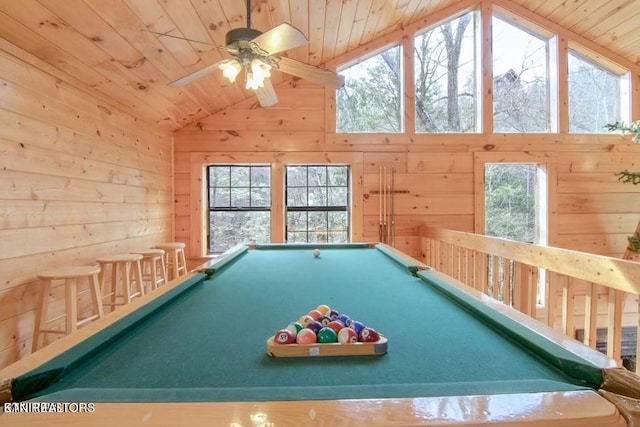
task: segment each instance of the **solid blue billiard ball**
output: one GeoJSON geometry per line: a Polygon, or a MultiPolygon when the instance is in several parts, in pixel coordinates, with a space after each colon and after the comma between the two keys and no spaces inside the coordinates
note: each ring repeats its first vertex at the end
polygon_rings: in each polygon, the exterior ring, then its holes
{"type": "Polygon", "coordinates": [[[365,326],[362,322],[356,321],[352,321],[352,323],[348,326],[351,328],[355,330],[358,335],[359,336],[361,332],[365,327],[365,326]]]}
{"type": "Polygon", "coordinates": [[[344,325],[348,327],[351,325],[352,321],[348,315],[342,314],[337,317],[337,320],[340,320],[344,325]]]}

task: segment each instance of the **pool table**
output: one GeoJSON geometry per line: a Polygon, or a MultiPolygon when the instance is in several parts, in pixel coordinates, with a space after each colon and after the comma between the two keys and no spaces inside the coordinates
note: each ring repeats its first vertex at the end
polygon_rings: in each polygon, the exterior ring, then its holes
{"type": "Polygon", "coordinates": [[[66,413],[6,413],[20,408],[19,404],[9,405],[0,419],[2,425],[76,424],[81,425],[225,425],[229,426],[332,425],[435,425],[537,422],[541,425],[627,425],[618,407],[599,394],[606,373],[620,370],[614,361],[465,286],[381,243],[334,245],[251,245],[237,247],[182,280],[176,280],[0,371],[0,380],[4,380],[4,395],[32,410],[42,402],[74,402],[66,413]],[[389,341],[385,355],[280,358],[268,356],[264,348],[268,337],[320,304],[326,304],[378,330],[389,341]]]}

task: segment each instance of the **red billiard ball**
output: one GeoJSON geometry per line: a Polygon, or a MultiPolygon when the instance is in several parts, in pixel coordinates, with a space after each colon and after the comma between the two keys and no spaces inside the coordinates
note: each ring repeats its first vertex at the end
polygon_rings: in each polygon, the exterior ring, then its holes
{"type": "Polygon", "coordinates": [[[344,328],[344,325],[339,321],[332,321],[326,325],[330,328],[333,329],[336,333],[336,334],[340,332],[340,330],[344,328]]]}
{"type": "Polygon", "coordinates": [[[316,343],[317,341],[316,333],[312,330],[307,328],[304,328],[298,332],[296,339],[297,344],[309,344],[316,343]]]}
{"type": "Polygon", "coordinates": [[[358,337],[357,333],[353,329],[345,327],[339,331],[338,334],[338,341],[342,344],[347,344],[354,343],[358,342],[358,337]]]}
{"type": "Polygon", "coordinates": [[[308,315],[314,319],[314,320],[318,320],[323,317],[323,313],[319,311],[314,309],[314,310],[309,311],[308,315]]]}
{"type": "Polygon", "coordinates": [[[296,342],[296,335],[292,334],[294,333],[288,329],[280,329],[274,336],[274,342],[278,344],[291,344],[295,342],[296,342]]]}
{"type": "Polygon", "coordinates": [[[362,342],[376,342],[378,341],[380,337],[378,332],[371,328],[366,327],[360,332],[359,337],[359,341],[362,342]]]}

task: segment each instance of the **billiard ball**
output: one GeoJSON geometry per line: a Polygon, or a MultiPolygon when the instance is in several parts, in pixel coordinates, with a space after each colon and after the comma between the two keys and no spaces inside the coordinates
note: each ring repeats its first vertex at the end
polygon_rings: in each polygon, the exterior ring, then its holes
{"type": "Polygon", "coordinates": [[[328,316],[333,320],[336,320],[340,314],[337,310],[331,309],[329,312],[328,316]]]}
{"type": "Polygon", "coordinates": [[[320,256],[320,250],[318,249],[314,249],[313,252],[313,256],[317,258],[320,256]]]}
{"type": "Polygon", "coordinates": [[[355,330],[358,335],[360,335],[361,331],[365,328],[365,326],[362,322],[356,321],[352,321],[352,323],[348,326],[351,328],[355,330]]]}
{"type": "Polygon", "coordinates": [[[317,321],[314,321],[310,323],[305,327],[312,330],[317,334],[324,326],[323,324],[317,321]]]}
{"type": "Polygon", "coordinates": [[[328,315],[328,314],[330,311],[331,310],[329,306],[325,304],[321,304],[315,309],[319,311],[324,315],[328,315]]]}
{"type": "Polygon", "coordinates": [[[274,336],[274,342],[278,344],[291,344],[295,342],[296,342],[296,335],[288,329],[282,329],[278,331],[277,331],[275,335],[274,336]]]}
{"type": "Polygon", "coordinates": [[[303,326],[298,322],[294,322],[290,324],[284,329],[286,329],[290,331],[295,335],[302,329],[303,329],[303,326]]]}
{"type": "Polygon", "coordinates": [[[339,333],[340,330],[344,328],[344,326],[342,323],[342,322],[335,320],[336,321],[332,321],[326,326],[332,329],[337,333],[339,333]]]}
{"type": "Polygon", "coordinates": [[[308,315],[303,315],[298,319],[298,323],[299,323],[304,327],[308,326],[307,325],[315,320],[314,318],[308,315]]]}
{"type": "Polygon", "coordinates": [[[339,320],[347,327],[351,325],[352,321],[348,315],[342,314],[337,317],[337,320],[339,320]]]}
{"type": "Polygon", "coordinates": [[[317,321],[319,321],[325,326],[327,326],[333,320],[329,317],[327,316],[323,316],[317,321]]]}
{"type": "Polygon", "coordinates": [[[332,329],[327,327],[323,327],[318,333],[317,336],[317,341],[320,343],[334,343],[338,341],[336,332],[332,329]]]}
{"type": "Polygon", "coordinates": [[[358,336],[355,331],[356,330],[350,329],[352,328],[345,327],[338,332],[338,341],[342,344],[349,344],[358,342],[358,336]]]}
{"type": "Polygon", "coordinates": [[[312,317],[315,320],[319,320],[322,316],[323,318],[323,313],[315,309],[310,311],[309,311],[308,315],[312,317]]]}
{"type": "Polygon", "coordinates": [[[296,343],[301,344],[309,344],[316,343],[317,341],[316,333],[312,330],[307,328],[304,328],[297,334],[296,339],[296,343]]]}
{"type": "Polygon", "coordinates": [[[378,332],[371,328],[366,327],[360,332],[358,340],[361,342],[374,342],[378,341],[380,337],[378,332]]]}

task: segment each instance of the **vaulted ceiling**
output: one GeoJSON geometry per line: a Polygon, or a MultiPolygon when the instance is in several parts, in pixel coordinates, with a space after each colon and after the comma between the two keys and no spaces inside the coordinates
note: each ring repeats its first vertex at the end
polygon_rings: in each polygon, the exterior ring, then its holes
{"type": "MultiPolygon", "coordinates": [[[[170,82],[229,56],[216,46],[224,45],[225,35],[230,29],[246,26],[246,5],[239,0],[0,0],[0,36],[30,54],[33,64],[72,84],[87,85],[98,95],[143,119],[154,122],[168,130],[175,130],[252,96],[253,92],[244,89],[242,82],[230,84],[216,71],[184,87],[174,88],[166,86],[170,82]],[[159,37],[151,31],[194,40],[188,41],[166,36],[159,37]]],[[[315,65],[321,65],[369,43],[422,21],[444,9],[477,6],[481,1],[461,0],[253,0],[251,6],[251,27],[264,32],[283,22],[288,22],[302,31],[309,40],[309,44],[286,52],[289,57],[315,65]]],[[[534,14],[636,64],[640,64],[640,0],[495,0],[490,2],[534,14]]],[[[3,41],[0,47],[20,57],[22,53],[3,41]]],[[[289,77],[274,71],[274,86],[289,77]]]]}

